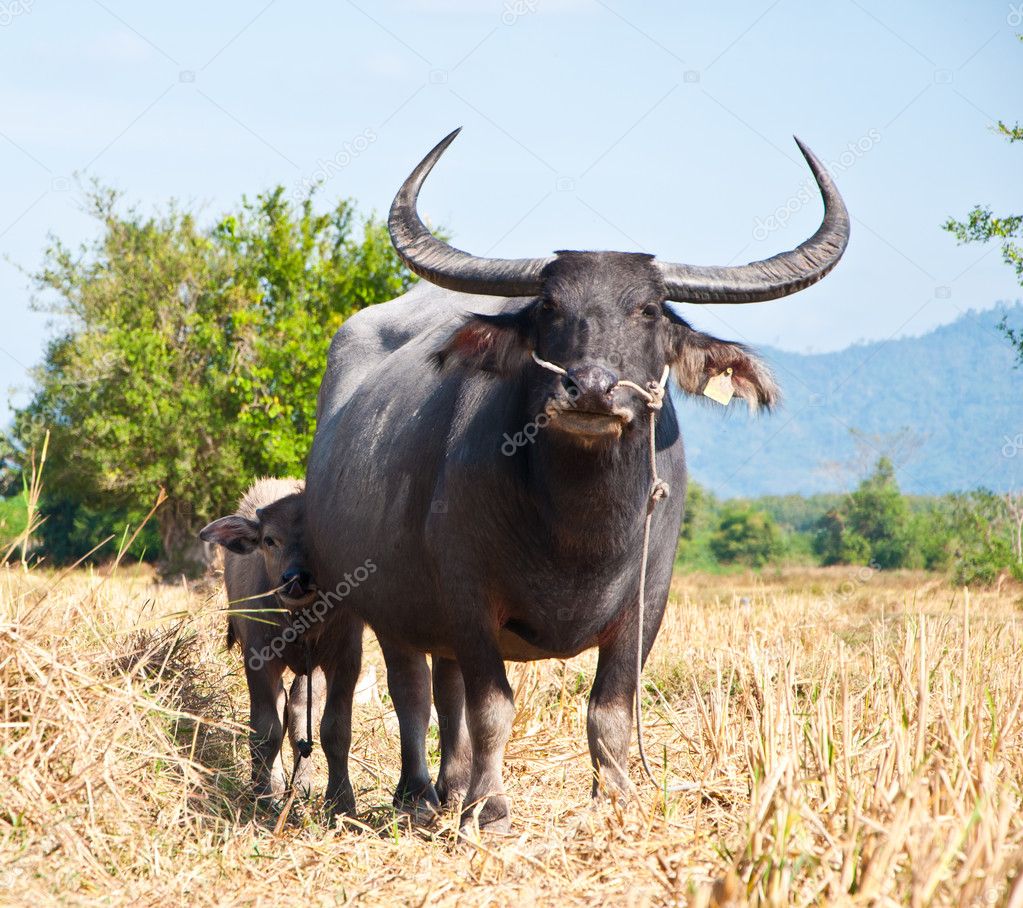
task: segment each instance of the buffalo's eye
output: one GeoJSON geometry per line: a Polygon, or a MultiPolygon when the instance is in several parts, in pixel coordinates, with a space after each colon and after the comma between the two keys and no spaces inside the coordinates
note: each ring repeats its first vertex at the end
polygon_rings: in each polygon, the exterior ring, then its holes
{"type": "Polygon", "coordinates": [[[276,546],[276,540],[272,536],[266,535],[268,536],[264,536],[263,542],[268,548],[272,548],[276,546]]]}
{"type": "Polygon", "coordinates": [[[556,302],[549,298],[544,298],[541,302],[541,309],[545,312],[553,312],[557,310],[558,306],[556,302]]]}
{"type": "Polygon", "coordinates": [[[661,307],[657,304],[651,303],[644,306],[641,310],[642,315],[647,318],[657,318],[661,316],[662,312],[661,307]]]}

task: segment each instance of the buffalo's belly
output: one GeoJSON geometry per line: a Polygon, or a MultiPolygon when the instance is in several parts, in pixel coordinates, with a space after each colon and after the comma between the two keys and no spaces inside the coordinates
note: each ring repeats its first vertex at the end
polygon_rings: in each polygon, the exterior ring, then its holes
{"type": "Polygon", "coordinates": [[[554,649],[548,648],[542,640],[531,642],[526,640],[515,631],[506,626],[500,629],[498,636],[498,645],[503,659],[507,661],[524,662],[537,661],[551,658],[566,659],[599,645],[596,637],[589,638],[576,645],[566,646],[561,642],[554,649]]]}
{"type": "MultiPolygon", "coordinates": [[[[530,643],[506,628],[501,628],[498,633],[498,646],[502,660],[513,662],[529,662],[550,659],[566,659],[571,658],[586,650],[597,646],[599,642],[595,637],[578,647],[550,649],[530,643]]],[[[412,647],[429,654],[434,657],[453,659],[457,659],[454,649],[448,644],[434,641],[426,645],[412,647]]]]}

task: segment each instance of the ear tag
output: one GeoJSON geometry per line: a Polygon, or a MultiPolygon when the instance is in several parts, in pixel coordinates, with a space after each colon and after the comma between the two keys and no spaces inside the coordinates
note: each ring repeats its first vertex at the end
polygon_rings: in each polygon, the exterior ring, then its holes
{"type": "Polygon", "coordinates": [[[735,393],[731,377],[733,371],[730,366],[725,372],[712,376],[708,381],[703,391],[704,395],[722,405],[727,406],[735,393]]]}

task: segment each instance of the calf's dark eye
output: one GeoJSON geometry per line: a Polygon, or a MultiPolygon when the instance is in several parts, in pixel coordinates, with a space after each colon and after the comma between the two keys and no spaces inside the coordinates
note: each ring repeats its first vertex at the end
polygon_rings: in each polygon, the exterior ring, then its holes
{"type": "Polygon", "coordinates": [[[268,547],[272,548],[276,545],[276,541],[273,537],[269,536],[265,536],[263,540],[264,544],[268,547]]]}

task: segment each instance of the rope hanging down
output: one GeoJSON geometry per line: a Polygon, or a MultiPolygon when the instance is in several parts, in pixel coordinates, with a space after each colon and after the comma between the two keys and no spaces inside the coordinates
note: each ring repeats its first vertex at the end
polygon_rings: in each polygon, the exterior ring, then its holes
{"type": "MultiPolygon", "coordinates": [[[[698,785],[691,783],[677,783],[671,786],[665,786],[657,780],[649,764],[644,745],[641,694],[646,585],[652,519],[657,503],[670,495],[670,485],[658,476],[656,464],[656,441],[655,437],[657,412],[662,409],[670,368],[666,364],[659,381],[648,381],[644,387],[627,380],[619,380],[614,387],[624,387],[634,391],[645,399],[649,415],[648,445],[651,482],[646,508],[644,524],[638,600],[636,661],[635,714],[638,749],[644,771],[654,785],[663,790],[674,792],[698,789],[698,785]]],[[[533,351],[532,358],[539,366],[560,375],[567,375],[567,370],[541,358],[533,351]]]]}
{"type": "Polygon", "coordinates": [[[311,648],[307,640],[304,644],[307,695],[306,710],[306,737],[295,741],[294,745],[301,759],[306,759],[311,756],[313,749],[313,731],[312,727],[313,701],[313,672],[314,668],[311,648]]]}

